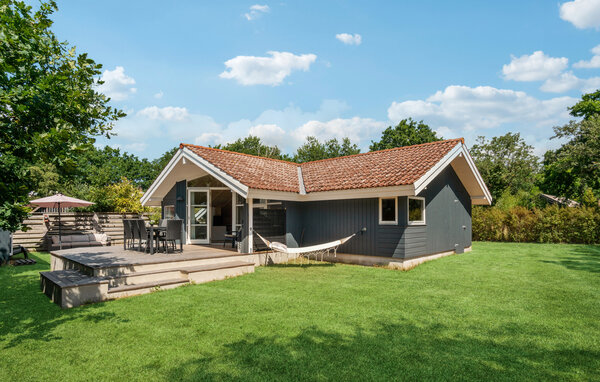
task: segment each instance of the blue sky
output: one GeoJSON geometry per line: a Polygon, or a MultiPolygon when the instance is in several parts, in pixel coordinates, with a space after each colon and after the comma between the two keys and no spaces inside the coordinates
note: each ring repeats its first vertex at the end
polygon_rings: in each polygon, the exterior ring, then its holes
{"type": "Polygon", "coordinates": [[[97,143],[119,147],[141,157],[154,158],[182,142],[206,145],[228,142],[251,133],[292,153],[309,134],[322,139],[348,136],[366,150],[371,139],[377,139],[384,128],[408,116],[426,122],[444,138],[465,137],[469,146],[479,134],[490,137],[518,130],[540,153],[559,144],[550,140],[553,126],[569,121],[567,110],[583,93],[600,87],[600,46],[600,3],[596,0],[554,1],[451,2],[441,1],[389,2],[357,1],[239,2],[77,1],[58,1],[59,10],[54,16],[54,33],[104,65],[102,91],[113,98],[111,102],[129,114],[114,127],[118,136],[97,143]]]}

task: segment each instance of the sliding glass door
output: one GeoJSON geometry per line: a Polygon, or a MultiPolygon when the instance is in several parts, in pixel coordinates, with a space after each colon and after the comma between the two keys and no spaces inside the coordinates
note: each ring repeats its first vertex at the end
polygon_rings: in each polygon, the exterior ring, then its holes
{"type": "Polygon", "coordinates": [[[210,240],[209,233],[210,216],[209,215],[210,197],[209,188],[188,188],[189,211],[188,212],[188,232],[189,242],[192,244],[208,244],[210,240]]]}

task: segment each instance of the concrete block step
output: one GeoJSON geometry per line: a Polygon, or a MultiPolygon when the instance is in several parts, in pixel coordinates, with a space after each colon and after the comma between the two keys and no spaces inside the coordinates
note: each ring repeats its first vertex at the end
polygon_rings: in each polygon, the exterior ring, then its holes
{"type": "Polygon", "coordinates": [[[151,282],[158,282],[164,280],[170,280],[183,277],[187,279],[187,275],[183,275],[180,269],[171,269],[169,270],[159,270],[140,272],[129,273],[108,277],[110,288],[127,285],[141,284],[151,282]]]}
{"type": "Polygon", "coordinates": [[[253,262],[241,261],[233,261],[217,264],[209,264],[196,266],[184,269],[184,271],[187,275],[190,282],[195,283],[202,283],[234,277],[254,272],[255,266],[253,262]]]}

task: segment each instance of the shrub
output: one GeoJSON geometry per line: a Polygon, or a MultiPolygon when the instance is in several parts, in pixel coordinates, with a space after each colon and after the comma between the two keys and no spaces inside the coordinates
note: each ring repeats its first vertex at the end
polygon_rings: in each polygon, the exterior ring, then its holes
{"type": "Polygon", "coordinates": [[[600,210],[594,207],[569,208],[553,205],[540,209],[536,208],[530,209],[517,206],[506,210],[496,207],[474,207],[473,212],[473,240],[525,242],[562,243],[600,243],[600,210]]]}

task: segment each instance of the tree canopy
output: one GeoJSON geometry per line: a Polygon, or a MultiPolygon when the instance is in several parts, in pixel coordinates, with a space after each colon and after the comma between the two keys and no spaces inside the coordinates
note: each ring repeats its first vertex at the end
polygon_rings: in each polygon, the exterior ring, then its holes
{"type": "Polygon", "coordinates": [[[383,131],[380,141],[371,141],[370,150],[375,151],[425,143],[441,140],[431,128],[422,121],[417,122],[409,118],[401,121],[394,127],[390,126],[383,131]]]}
{"type": "Polygon", "coordinates": [[[596,90],[595,92],[589,93],[582,96],[582,100],[577,103],[573,106],[569,108],[571,115],[575,117],[583,117],[584,120],[596,115],[600,115],[600,90],[596,90]]]}
{"type": "Polygon", "coordinates": [[[477,142],[471,149],[470,153],[492,195],[496,202],[507,190],[512,195],[522,192],[530,192],[535,186],[536,177],[539,170],[539,160],[533,151],[533,147],[527,144],[519,133],[509,133],[502,136],[494,137],[489,140],[482,136],[478,137],[477,142]]]}
{"type": "Polygon", "coordinates": [[[567,139],[566,143],[556,150],[546,152],[544,159],[544,166],[542,187],[549,193],[576,199],[581,199],[589,188],[596,196],[600,195],[600,115],[591,115],[579,122],[573,121],[563,126],[555,127],[553,139],[567,139]]]}
{"type": "Polygon", "coordinates": [[[281,150],[276,146],[271,146],[264,144],[260,138],[256,136],[249,135],[248,137],[240,138],[233,142],[222,145],[220,144],[211,147],[215,148],[242,153],[264,157],[278,159],[287,160],[291,159],[286,155],[281,153],[281,150]]]}
{"type": "Polygon", "coordinates": [[[78,53],[65,42],[60,42],[51,30],[52,22],[50,16],[58,8],[53,1],[42,3],[36,12],[24,3],[11,0],[1,0],[0,5],[0,96],[0,228],[14,231],[23,228],[22,223],[28,213],[28,194],[37,187],[36,181],[39,177],[32,176],[32,167],[42,163],[47,166],[53,166],[59,171],[67,171],[74,168],[79,155],[93,146],[95,136],[103,135],[109,137],[114,121],[125,115],[122,111],[108,106],[109,98],[95,90],[102,67],[84,53],[78,53]]]}
{"type": "Polygon", "coordinates": [[[294,161],[298,163],[302,163],[316,160],[325,159],[356,154],[360,153],[360,149],[357,145],[352,143],[348,137],[342,139],[341,143],[335,138],[326,141],[322,143],[315,137],[311,136],[307,136],[305,143],[298,148],[294,157],[294,161]]]}

